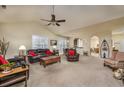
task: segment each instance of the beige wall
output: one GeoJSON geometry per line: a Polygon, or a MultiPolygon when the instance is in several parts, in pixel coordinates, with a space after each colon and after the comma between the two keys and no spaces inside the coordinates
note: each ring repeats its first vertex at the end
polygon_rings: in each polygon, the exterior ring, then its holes
{"type": "Polygon", "coordinates": [[[118,34],[112,35],[112,39],[116,41],[120,41],[124,39],[124,33],[120,34],[118,34]]]}
{"type": "Polygon", "coordinates": [[[122,51],[124,52],[124,42],[123,44],[124,40],[124,33],[120,34],[118,34],[112,35],[112,37],[113,41],[117,44],[113,45],[115,46],[115,49],[119,49],[117,50],[122,51]]]}
{"type": "MultiPolygon", "coordinates": [[[[10,45],[7,53],[7,57],[12,57],[10,56],[18,55],[18,49],[20,45],[25,45],[27,49],[33,48],[32,47],[32,35],[46,36],[50,39],[49,40],[53,39],[54,40],[58,40],[59,37],[49,31],[40,25],[41,24],[36,23],[32,22],[34,23],[12,23],[4,24],[0,25],[0,36],[2,39],[3,35],[10,43],[10,45]]],[[[50,46],[49,48],[51,48],[50,46]]]]}

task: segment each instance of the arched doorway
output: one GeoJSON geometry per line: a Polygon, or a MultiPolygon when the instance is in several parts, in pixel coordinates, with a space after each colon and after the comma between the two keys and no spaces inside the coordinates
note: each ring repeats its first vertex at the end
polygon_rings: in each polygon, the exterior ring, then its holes
{"type": "Polygon", "coordinates": [[[90,46],[90,52],[91,56],[99,57],[99,37],[95,36],[93,36],[91,37],[90,46]]]}

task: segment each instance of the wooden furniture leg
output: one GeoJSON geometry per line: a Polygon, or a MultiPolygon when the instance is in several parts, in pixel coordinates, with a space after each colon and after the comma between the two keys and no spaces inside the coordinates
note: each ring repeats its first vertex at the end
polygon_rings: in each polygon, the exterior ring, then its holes
{"type": "Polygon", "coordinates": [[[40,66],[42,64],[41,60],[40,62],[40,66]]]}
{"type": "Polygon", "coordinates": [[[26,71],[26,75],[25,82],[25,87],[27,87],[27,81],[29,77],[29,71],[30,70],[26,71]]]}
{"type": "Polygon", "coordinates": [[[61,58],[59,58],[59,63],[61,63],[61,58]]]}
{"type": "Polygon", "coordinates": [[[46,68],[46,63],[44,61],[43,64],[44,68],[46,68]]]}
{"type": "Polygon", "coordinates": [[[124,86],[124,79],[122,79],[122,82],[124,86]]]}
{"type": "Polygon", "coordinates": [[[27,78],[25,81],[25,87],[27,87],[27,78]]]}

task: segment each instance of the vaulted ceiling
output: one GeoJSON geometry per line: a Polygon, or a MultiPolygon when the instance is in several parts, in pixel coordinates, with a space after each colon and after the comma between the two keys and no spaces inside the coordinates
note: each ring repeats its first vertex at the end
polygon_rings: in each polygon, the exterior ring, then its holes
{"type": "Polygon", "coordinates": [[[124,16],[124,6],[114,5],[105,5],[107,6],[101,5],[103,6],[97,5],[62,5],[56,5],[55,7],[55,11],[56,19],[66,19],[66,21],[65,23],[61,23],[61,25],[60,27],[54,26],[44,26],[48,23],[40,20],[41,19],[51,19],[52,7],[51,5],[15,5],[7,5],[7,8],[5,9],[0,8],[0,23],[4,23],[21,22],[38,22],[42,25],[50,30],[57,32],[64,32],[74,30],[76,29],[85,27],[100,23],[105,22],[110,20],[119,18],[124,16]]]}

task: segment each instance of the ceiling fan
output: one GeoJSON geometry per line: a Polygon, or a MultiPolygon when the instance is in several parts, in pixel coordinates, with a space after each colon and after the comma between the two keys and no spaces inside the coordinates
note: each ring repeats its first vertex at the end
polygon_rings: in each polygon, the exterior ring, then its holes
{"type": "Polygon", "coordinates": [[[51,15],[51,20],[41,19],[40,20],[49,22],[47,25],[47,26],[52,25],[53,25],[56,26],[54,25],[60,26],[60,24],[59,23],[67,21],[64,19],[60,20],[56,20],[56,17],[54,13],[54,6],[52,7],[53,9],[53,13],[51,15]]]}

